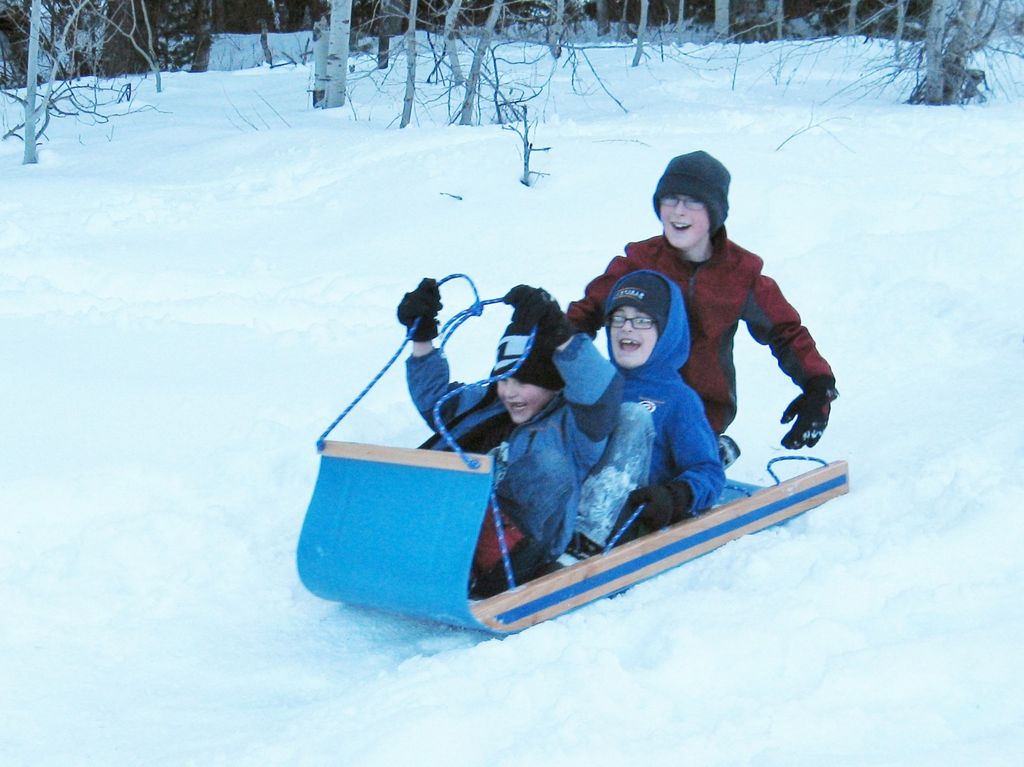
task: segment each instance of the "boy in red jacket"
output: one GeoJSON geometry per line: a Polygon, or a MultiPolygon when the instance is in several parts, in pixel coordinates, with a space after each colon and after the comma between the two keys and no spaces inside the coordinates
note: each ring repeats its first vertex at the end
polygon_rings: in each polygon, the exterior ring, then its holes
{"type": "MultiPolygon", "coordinates": [[[[664,230],[661,235],[625,246],[625,256],[614,257],[603,274],[589,283],[581,300],[571,303],[566,314],[576,328],[594,335],[604,322],[603,306],[613,285],[623,275],[642,268],[661,272],[677,284],[685,296],[692,341],[691,354],[679,374],[701,396],[710,425],[721,436],[735,418],[737,408],[733,340],[741,319],[757,342],[769,346],[781,369],[804,391],[786,408],[781,423],[797,420],[781,442],[788,450],[816,444],[827,426],[831,403],[838,395],[832,370],[820,353],[795,308],[787,302],[775,281],[761,273],[763,260],[729,240],[724,225],[728,212],[729,171],[716,159],[702,150],[673,158],[658,182],[652,203],[664,230]]],[[[723,462],[728,466],[738,455],[738,448],[729,437],[719,436],[723,462]]]]}

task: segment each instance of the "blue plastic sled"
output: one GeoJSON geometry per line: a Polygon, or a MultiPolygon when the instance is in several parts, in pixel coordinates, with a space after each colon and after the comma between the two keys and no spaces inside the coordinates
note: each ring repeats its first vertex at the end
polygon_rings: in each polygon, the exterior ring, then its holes
{"type": "Polygon", "coordinates": [[[750,496],[740,492],[708,513],[574,564],[485,600],[471,601],[467,595],[471,561],[489,500],[492,466],[489,456],[473,455],[481,466],[473,470],[455,453],[327,441],[322,448],[320,471],[300,537],[297,558],[300,577],[307,589],[321,597],[499,634],[515,632],[607,596],[706,553],[734,539],[780,523],[849,491],[847,462],[834,462],[768,488],[750,488],[750,496]]]}

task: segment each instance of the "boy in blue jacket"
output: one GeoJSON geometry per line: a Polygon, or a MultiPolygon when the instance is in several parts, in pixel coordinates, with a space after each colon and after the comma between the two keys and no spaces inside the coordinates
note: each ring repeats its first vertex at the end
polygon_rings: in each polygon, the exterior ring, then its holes
{"type": "MultiPolygon", "coordinates": [[[[537,329],[533,347],[514,375],[487,387],[466,388],[447,402],[441,417],[462,448],[483,452],[496,449],[495,489],[516,582],[522,582],[538,575],[564,552],[572,535],[582,483],[599,460],[617,420],[623,381],[612,365],[599,354],[587,334],[575,334],[556,301],[542,289],[522,285],[512,289],[503,300],[514,308],[513,319],[500,340],[492,376],[500,376],[521,361],[531,330],[537,329]]],[[[414,292],[406,294],[397,312],[400,322],[413,330],[413,351],[407,363],[407,382],[415,406],[433,428],[433,405],[459,384],[450,382],[447,360],[432,342],[438,333],[437,315],[442,307],[436,281],[424,279],[414,292]]],[[[476,551],[471,596],[484,598],[507,588],[507,583],[492,517],[488,511],[476,551]]],[[[425,446],[444,450],[436,439],[425,446]]]]}
{"type": "Polygon", "coordinates": [[[609,293],[605,313],[609,354],[625,380],[623,402],[640,402],[651,414],[655,428],[648,484],[633,490],[619,519],[621,524],[643,503],[640,520],[647,529],[654,530],[699,514],[715,503],[724,485],[725,477],[719,456],[717,439],[708,422],[700,398],[677,374],[689,356],[690,336],[682,294],[674,283],[658,272],[640,269],[617,280],[609,293]]]}

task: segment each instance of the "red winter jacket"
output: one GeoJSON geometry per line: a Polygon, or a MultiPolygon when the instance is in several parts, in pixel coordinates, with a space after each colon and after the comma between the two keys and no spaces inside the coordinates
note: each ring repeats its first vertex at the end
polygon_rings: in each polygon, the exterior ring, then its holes
{"type": "Polygon", "coordinates": [[[734,419],[737,409],[733,341],[740,320],[744,321],[755,341],[769,346],[781,369],[801,388],[812,378],[823,375],[834,378],[831,368],[817,350],[814,341],[795,308],[787,302],[775,281],[761,273],[763,262],[761,258],[728,240],[724,227],[713,238],[713,254],[707,262],[696,264],[683,260],[661,235],[625,246],[625,256],[614,257],[602,275],[590,282],[583,298],[570,304],[567,311],[568,318],[579,330],[594,334],[604,325],[604,303],[614,283],[623,275],[639,269],[651,269],[663,273],[677,284],[685,296],[692,341],[690,357],[680,372],[683,378],[701,396],[710,425],[720,435],[734,419]]]}

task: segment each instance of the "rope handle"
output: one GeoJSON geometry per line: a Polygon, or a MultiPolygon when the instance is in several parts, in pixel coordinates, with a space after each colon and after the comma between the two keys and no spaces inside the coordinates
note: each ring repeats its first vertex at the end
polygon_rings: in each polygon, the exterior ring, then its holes
{"type": "Polygon", "coordinates": [[[510,552],[505,534],[504,527],[501,518],[501,513],[494,486],[492,485],[490,493],[491,503],[491,509],[505,573],[508,590],[512,590],[516,588],[516,583],[513,571],[510,552]]]}
{"type": "Polygon", "coordinates": [[[767,464],[766,469],[777,485],[781,484],[781,481],[772,468],[774,464],[784,461],[795,460],[811,461],[824,466],[828,465],[825,460],[811,456],[799,456],[794,455],[790,456],[782,456],[771,459],[767,464]]]}
{"type": "MultiPolygon", "coordinates": [[[[391,367],[399,357],[419,326],[422,318],[417,318],[396,351],[384,366],[355,398],[331,423],[318,439],[316,444],[318,452],[322,452],[325,446],[326,438],[363,398],[391,367]]],[[[437,282],[438,287],[454,279],[464,279],[468,282],[474,297],[473,302],[469,308],[458,313],[444,324],[439,335],[443,335],[441,344],[442,348],[456,328],[464,322],[470,316],[480,316],[483,304],[499,302],[503,299],[495,299],[481,303],[477,289],[471,278],[464,274],[456,273],[447,276],[437,282]]]]}
{"type": "MultiPolygon", "coordinates": [[[[433,408],[433,419],[436,430],[442,435],[453,451],[457,453],[467,466],[473,469],[479,468],[479,462],[468,457],[444,426],[439,414],[441,406],[450,399],[469,388],[488,385],[499,380],[513,376],[523,364],[532,349],[537,331],[535,327],[527,342],[523,355],[510,370],[499,376],[491,376],[476,382],[457,387],[440,399],[433,408]]],[[[468,283],[473,294],[473,301],[469,307],[457,313],[444,323],[439,332],[440,346],[442,350],[456,330],[470,317],[481,315],[484,306],[504,302],[504,297],[481,300],[476,285],[468,275],[460,273],[454,273],[438,281],[438,287],[452,280],[463,279],[468,283]]],[[[326,438],[366,395],[391,367],[400,356],[419,326],[422,318],[417,318],[396,351],[382,368],[355,398],[331,423],[320,436],[316,443],[318,452],[322,452],[325,447],[326,438]]]]}

